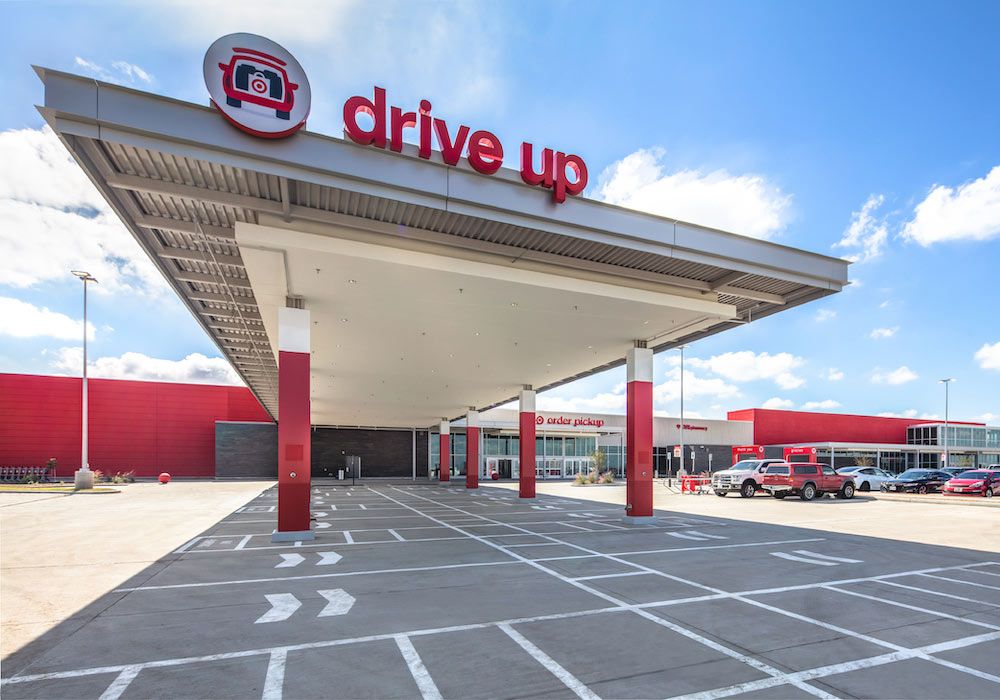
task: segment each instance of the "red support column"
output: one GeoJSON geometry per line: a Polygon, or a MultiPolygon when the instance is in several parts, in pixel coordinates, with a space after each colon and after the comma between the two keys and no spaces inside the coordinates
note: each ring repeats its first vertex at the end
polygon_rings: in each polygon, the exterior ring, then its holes
{"type": "Polygon", "coordinates": [[[440,424],[439,437],[439,443],[440,447],[439,454],[439,482],[450,482],[450,470],[451,466],[450,451],[450,423],[446,420],[442,420],[440,424]]]}
{"type": "Polygon", "coordinates": [[[629,350],[627,354],[626,476],[626,520],[641,522],[653,518],[653,472],[652,465],[653,443],[653,385],[652,381],[653,367],[652,350],[637,347],[629,350]]]}
{"type": "Polygon", "coordinates": [[[536,494],[536,431],[535,392],[528,387],[520,392],[519,405],[519,498],[534,498],[536,494]]]}
{"type": "Polygon", "coordinates": [[[311,426],[310,395],[310,312],[302,309],[279,308],[278,409],[278,526],[272,537],[272,541],[293,541],[315,539],[310,527],[311,426]]]}
{"type": "Polygon", "coordinates": [[[479,481],[479,446],[480,428],[478,411],[469,409],[466,419],[466,489],[478,489],[479,481]]]}

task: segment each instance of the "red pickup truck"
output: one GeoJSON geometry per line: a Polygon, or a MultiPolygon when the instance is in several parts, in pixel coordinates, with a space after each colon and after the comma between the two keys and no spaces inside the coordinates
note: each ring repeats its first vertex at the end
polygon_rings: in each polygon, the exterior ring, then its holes
{"type": "Polygon", "coordinates": [[[773,464],[768,466],[763,478],[762,488],[776,498],[781,499],[788,495],[798,495],[803,500],[808,501],[827,493],[835,494],[839,498],[852,499],[856,490],[853,479],[850,475],[837,474],[831,466],[818,463],[796,463],[773,464]]]}

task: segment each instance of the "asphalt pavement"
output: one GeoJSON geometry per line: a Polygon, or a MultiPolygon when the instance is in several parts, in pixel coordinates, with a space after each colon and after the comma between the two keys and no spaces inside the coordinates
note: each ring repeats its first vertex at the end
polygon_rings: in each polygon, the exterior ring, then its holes
{"type": "Polygon", "coordinates": [[[277,491],[270,489],[74,616],[72,631],[57,629],[4,660],[1,695],[5,698],[412,698],[596,698],[739,697],[1000,698],[1000,560],[993,553],[664,511],[652,525],[627,526],[619,506],[545,495],[523,502],[510,489],[405,483],[352,486],[327,482],[314,485],[315,542],[272,544],[277,491]]]}

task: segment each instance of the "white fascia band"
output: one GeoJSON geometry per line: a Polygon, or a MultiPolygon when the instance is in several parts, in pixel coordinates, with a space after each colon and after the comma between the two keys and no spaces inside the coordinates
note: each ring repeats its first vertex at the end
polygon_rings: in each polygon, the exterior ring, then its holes
{"type": "Polygon", "coordinates": [[[310,353],[310,314],[308,310],[283,307],[278,307],[278,351],[310,353]]]}
{"type": "Polygon", "coordinates": [[[521,390],[519,396],[519,413],[535,413],[536,409],[536,392],[533,390],[521,390]]]}
{"type": "Polygon", "coordinates": [[[633,347],[628,350],[626,356],[627,372],[626,382],[640,381],[645,382],[653,382],[653,353],[651,349],[633,347]]]}
{"type": "Polygon", "coordinates": [[[479,412],[474,410],[468,410],[466,417],[466,428],[476,428],[480,427],[480,419],[479,412]]]}
{"type": "Polygon", "coordinates": [[[440,423],[439,432],[440,435],[450,435],[450,422],[446,420],[442,420],[440,423]]]}

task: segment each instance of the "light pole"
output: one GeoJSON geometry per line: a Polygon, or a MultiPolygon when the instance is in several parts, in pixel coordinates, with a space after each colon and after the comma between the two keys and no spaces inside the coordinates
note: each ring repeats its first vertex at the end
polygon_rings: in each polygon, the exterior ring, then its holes
{"type": "Polygon", "coordinates": [[[87,372],[87,282],[98,282],[89,272],[75,270],[71,273],[83,282],[83,361],[82,384],[82,434],[81,467],[75,474],[75,487],[79,489],[86,489],[93,488],[93,473],[89,470],[88,451],[88,395],[87,372]]]}
{"type": "Polygon", "coordinates": [[[684,352],[686,345],[679,346],[680,356],[680,426],[679,430],[680,454],[680,460],[678,476],[682,476],[686,474],[684,467],[684,352]]]}
{"type": "Polygon", "coordinates": [[[939,382],[945,384],[945,413],[944,436],[945,458],[945,468],[950,467],[950,453],[948,436],[949,430],[948,424],[949,420],[949,385],[955,379],[951,378],[940,379],[939,382]]]}

